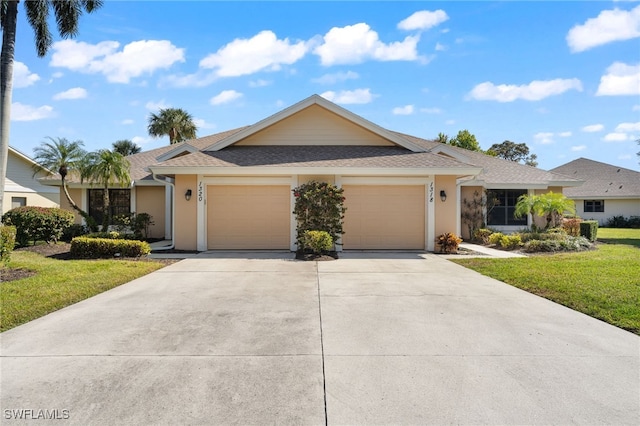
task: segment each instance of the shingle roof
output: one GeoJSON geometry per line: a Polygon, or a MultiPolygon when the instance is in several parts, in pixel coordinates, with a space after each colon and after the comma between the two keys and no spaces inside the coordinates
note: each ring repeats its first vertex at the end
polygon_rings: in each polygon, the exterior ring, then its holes
{"type": "Polygon", "coordinates": [[[490,156],[479,152],[471,151],[456,147],[447,145],[434,141],[427,140],[412,136],[403,134],[404,137],[417,144],[431,150],[446,147],[445,149],[453,151],[459,155],[466,158],[467,162],[476,166],[482,167],[482,171],[474,180],[481,181],[488,185],[550,185],[579,184],[579,180],[572,177],[568,177],[560,174],[496,157],[490,156]]]}
{"type": "Polygon", "coordinates": [[[171,159],[162,163],[162,167],[195,167],[200,166],[223,167],[326,167],[371,168],[438,168],[442,167],[468,169],[470,165],[451,158],[428,152],[412,152],[403,147],[385,146],[276,146],[230,146],[219,151],[200,152],[171,159]]]}
{"type": "Polygon", "coordinates": [[[585,181],[584,185],[574,188],[568,188],[564,190],[565,195],[571,198],[580,198],[584,197],[595,198],[640,198],[640,173],[632,170],[584,158],[578,159],[557,167],[550,171],[585,181]]]}

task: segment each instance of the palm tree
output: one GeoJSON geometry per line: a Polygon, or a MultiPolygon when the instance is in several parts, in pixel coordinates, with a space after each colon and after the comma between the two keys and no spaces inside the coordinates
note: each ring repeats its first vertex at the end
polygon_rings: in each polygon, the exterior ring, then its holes
{"type": "Polygon", "coordinates": [[[148,122],[148,133],[154,137],[161,137],[165,135],[169,135],[170,144],[174,144],[189,139],[196,138],[197,126],[193,123],[193,118],[189,113],[182,109],[178,108],[168,108],[164,109],[160,109],[158,114],[151,113],[148,122]]]}
{"type": "Polygon", "coordinates": [[[91,153],[87,156],[85,165],[82,169],[81,176],[81,182],[87,180],[93,183],[98,184],[103,188],[103,215],[102,232],[107,231],[111,218],[110,210],[109,206],[110,202],[109,197],[109,187],[117,185],[124,187],[129,185],[130,181],[130,163],[123,155],[117,152],[104,149],[91,153]]]}
{"type": "Polygon", "coordinates": [[[558,224],[559,220],[566,211],[571,214],[575,214],[575,207],[574,202],[563,195],[564,194],[550,192],[549,193],[536,195],[523,195],[519,197],[515,207],[514,217],[518,218],[528,214],[534,214],[546,218],[546,225],[545,229],[549,229],[552,225],[554,226],[558,224]]]}
{"type": "Polygon", "coordinates": [[[112,146],[114,151],[119,153],[124,156],[136,154],[140,152],[141,148],[130,140],[126,139],[124,140],[119,140],[113,143],[112,146]]]}
{"type": "MultiPolygon", "coordinates": [[[[9,0],[0,0],[0,25],[2,29],[2,46],[0,54],[0,192],[0,205],[3,203],[9,140],[13,74],[18,5],[19,1],[9,0]]],[[[49,9],[53,10],[58,31],[61,37],[68,38],[77,36],[79,18],[84,12],[91,13],[102,6],[103,0],[69,0],[65,1],[45,0],[24,2],[28,22],[35,32],[35,41],[37,53],[39,57],[45,56],[53,42],[52,34],[49,30],[48,21],[49,9]]]]}
{"type": "MultiPolygon", "coordinates": [[[[69,141],[65,138],[57,138],[47,137],[51,142],[42,142],[40,146],[34,149],[34,160],[40,165],[50,170],[57,170],[61,177],[63,191],[71,207],[79,213],[87,222],[90,226],[91,220],[88,213],[79,208],[70,195],[68,191],[66,179],[69,173],[74,173],[81,174],[85,158],[87,154],[83,147],[84,143],[80,140],[74,141],[69,141]]],[[[36,165],[34,168],[36,173],[42,169],[36,165]]]]}

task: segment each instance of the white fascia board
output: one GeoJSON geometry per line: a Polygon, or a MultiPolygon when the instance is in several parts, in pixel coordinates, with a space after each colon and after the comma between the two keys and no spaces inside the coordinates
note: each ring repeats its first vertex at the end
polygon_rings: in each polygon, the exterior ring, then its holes
{"type": "Polygon", "coordinates": [[[166,161],[180,155],[184,153],[193,153],[199,151],[197,148],[187,143],[184,144],[169,151],[157,157],[156,156],[156,160],[160,162],[166,161]]]}
{"type": "Polygon", "coordinates": [[[638,200],[640,203],[640,195],[620,196],[606,196],[594,194],[595,195],[588,195],[572,196],[566,195],[566,197],[572,200],[638,200]]]}
{"type": "Polygon", "coordinates": [[[316,94],[311,96],[262,120],[207,147],[202,151],[218,151],[262,130],[299,112],[315,104],[320,106],[351,122],[360,126],[388,140],[413,152],[426,152],[426,150],[418,145],[411,142],[402,137],[383,128],[327,100],[316,94]]]}
{"type": "Polygon", "coordinates": [[[223,167],[168,167],[157,165],[149,168],[154,174],[161,175],[192,174],[215,175],[287,175],[295,174],[298,175],[315,175],[319,174],[328,175],[333,175],[383,176],[400,175],[413,176],[436,175],[452,175],[456,176],[465,175],[476,174],[480,173],[481,169],[473,167],[457,168],[353,168],[321,167],[223,167]]]}

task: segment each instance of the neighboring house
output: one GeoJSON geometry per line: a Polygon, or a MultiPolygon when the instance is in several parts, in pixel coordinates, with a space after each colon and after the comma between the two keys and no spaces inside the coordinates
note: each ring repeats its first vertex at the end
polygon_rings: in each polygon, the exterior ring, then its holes
{"type": "MultiPolygon", "coordinates": [[[[177,249],[204,251],[214,249],[296,249],[293,188],[312,180],[324,181],[344,188],[346,211],[341,249],[403,249],[434,250],[436,236],[445,232],[462,233],[461,200],[476,190],[493,189],[502,197],[502,203],[491,215],[492,226],[517,229],[528,225],[530,218],[515,221],[512,216],[515,200],[520,194],[563,190],[563,186],[578,185],[579,181],[535,168],[387,130],[316,95],[308,98],[253,125],[129,156],[133,186],[125,189],[112,188],[112,203],[115,209],[150,213],[155,221],[151,236],[170,238],[177,249]]],[[[72,181],[70,192],[75,201],[90,212],[98,190],[72,181]]],[[[59,178],[48,182],[59,185],[59,178]]]]}
{"type": "Polygon", "coordinates": [[[37,180],[53,173],[43,168],[36,173],[34,167],[39,167],[34,160],[12,147],[9,147],[7,161],[6,177],[2,210],[2,215],[13,208],[24,206],[59,207],[60,193],[59,189],[44,185],[37,180]]]}
{"type": "Polygon", "coordinates": [[[567,188],[563,190],[564,195],[576,202],[576,214],[585,219],[598,220],[599,224],[603,225],[614,216],[623,216],[627,218],[631,216],[640,216],[640,172],[584,158],[580,158],[550,170],[552,172],[562,174],[585,182],[581,187],[567,188]]]}

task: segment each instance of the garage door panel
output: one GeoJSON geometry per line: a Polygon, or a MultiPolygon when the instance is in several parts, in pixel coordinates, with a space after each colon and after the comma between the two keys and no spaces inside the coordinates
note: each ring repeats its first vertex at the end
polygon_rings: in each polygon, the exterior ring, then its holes
{"type": "Polygon", "coordinates": [[[345,185],[344,189],[346,212],[345,217],[343,243],[345,249],[424,249],[425,221],[425,187],[421,185],[407,186],[381,186],[345,185]]]}
{"type": "Polygon", "coordinates": [[[207,188],[207,205],[208,249],[288,249],[290,245],[290,186],[254,186],[212,185],[207,188]]]}

